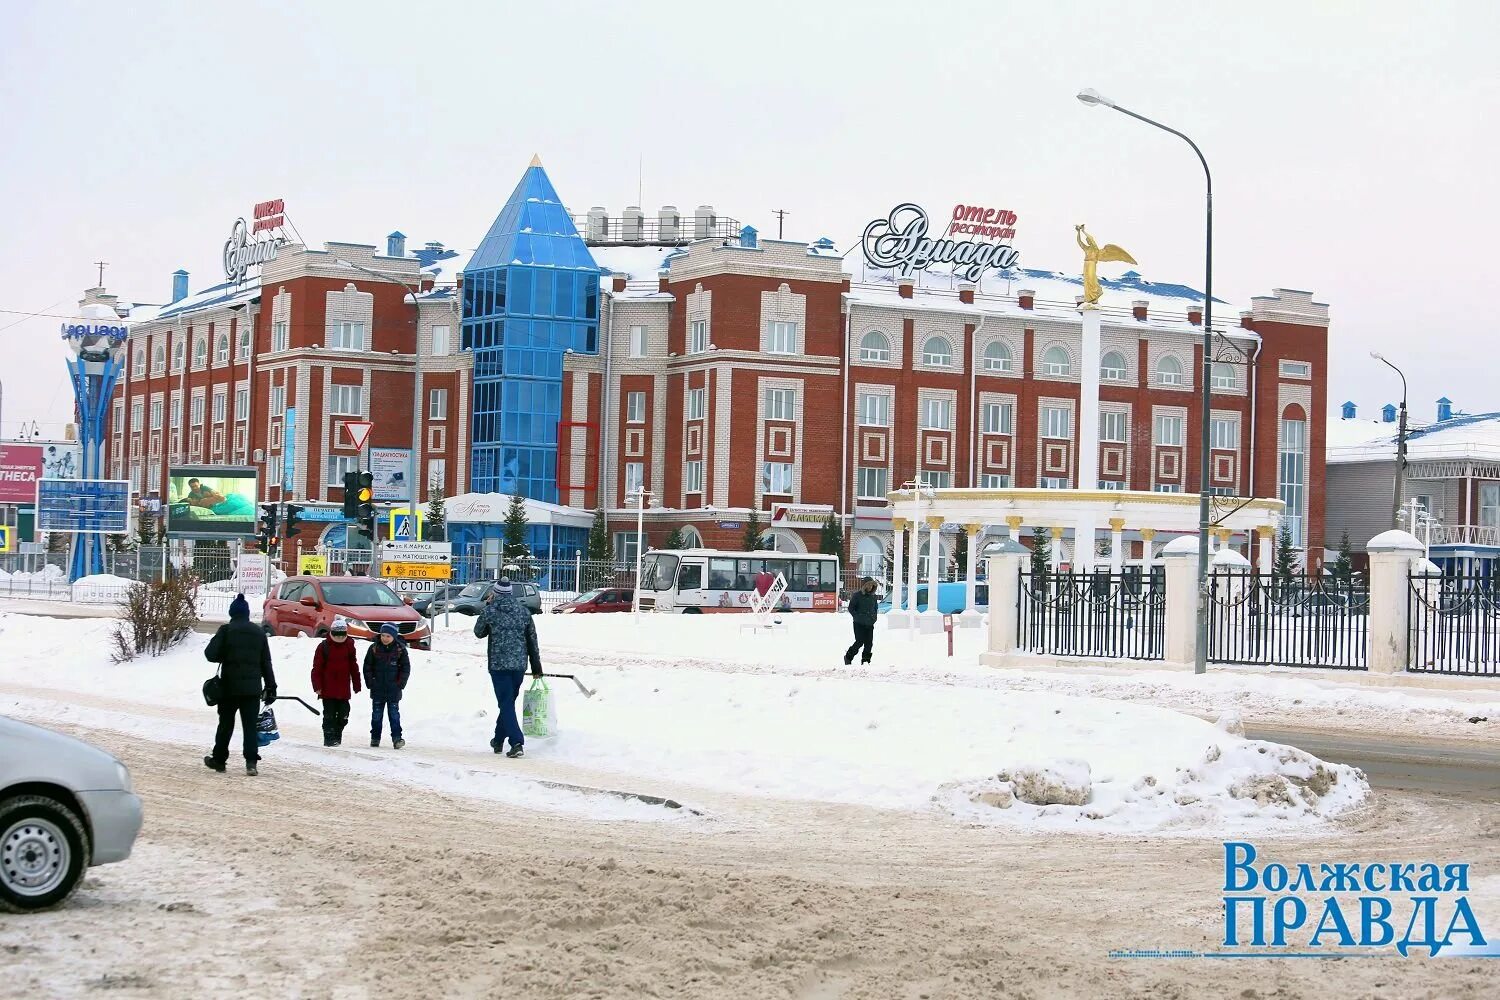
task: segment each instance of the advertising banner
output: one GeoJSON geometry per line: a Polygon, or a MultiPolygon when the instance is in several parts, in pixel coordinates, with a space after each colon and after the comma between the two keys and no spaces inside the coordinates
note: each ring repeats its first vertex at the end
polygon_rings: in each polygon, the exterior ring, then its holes
{"type": "Polygon", "coordinates": [[[40,446],[28,444],[0,444],[0,503],[33,504],[37,494],[37,482],[43,475],[43,451],[40,446]]]}
{"type": "Polygon", "coordinates": [[[238,567],[239,586],[242,592],[248,595],[263,595],[267,593],[268,573],[268,558],[262,553],[246,553],[241,555],[238,567]]]}
{"type": "Polygon", "coordinates": [[[375,501],[384,502],[410,499],[407,478],[409,467],[410,449],[373,447],[369,449],[370,468],[373,478],[373,493],[375,501]]]}
{"type": "Polygon", "coordinates": [[[321,576],[328,576],[328,569],[327,556],[320,554],[301,554],[298,560],[298,571],[300,575],[321,576]]]}
{"type": "Polygon", "coordinates": [[[295,450],[297,411],[296,407],[286,407],[284,420],[283,455],[282,493],[284,497],[292,495],[295,481],[295,450]]]}
{"type": "Polygon", "coordinates": [[[255,536],[257,529],[258,472],[252,467],[217,466],[171,467],[168,473],[168,498],[167,533],[172,536],[210,538],[245,538],[255,536]]]}
{"type": "Polygon", "coordinates": [[[131,483],[127,480],[44,479],[39,482],[36,529],[46,532],[107,534],[127,534],[130,529],[131,483]]]}
{"type": "Polygon", "coordinates": [[[54,443],[42,442],[38,444],[42,451],[42,477],[47,479],[64,480],[78,479],[81,474],[82,458],[82,445],[75,442],[62,442],[54,443]]]}

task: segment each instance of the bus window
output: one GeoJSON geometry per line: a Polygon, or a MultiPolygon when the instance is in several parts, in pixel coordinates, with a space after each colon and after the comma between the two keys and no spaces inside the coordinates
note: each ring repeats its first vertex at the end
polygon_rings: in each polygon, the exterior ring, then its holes
{"type": "Polygon", "coordinates": [[[796,589],[800,592],[815,592],[821,589],[820,561],[807,560],[796,564],[794,568],[797,576],[796,589]]]}
{"type": "Polygon", "coordinates": [[[675,556],[659,553],[655,553],[644,557],[640,589],[645,590],[667,591],[673,589],[679,559],[675,556]]]}
{"type": "Polygon", "coordinates": [[[767,559],[763,561],[766,569],[774,579],[779,574],[785,578],[788,590],[795,589],[795,584],[791,570],[789,560],[781,559],[767,559]]]}
{"type": "Polygon", "coordinates": [[[840,585],[840,576],[838,564],[833,561],[829,560],[821,562],[821,585],[818,589],[823,592],[837,592],[840,585]]]}
{"type": "Polygon", "coordinates": [[[730,590],[735,589],[735,560],[714,558],[709,563],[709,589],[716,590],[730,590]]]}
{"type": "Polygon", "coordinates": [[[679,591],[700,590],[703,585],[703,564],[696,562],[684,562],[678,574],[677,584],[679,591]]]}

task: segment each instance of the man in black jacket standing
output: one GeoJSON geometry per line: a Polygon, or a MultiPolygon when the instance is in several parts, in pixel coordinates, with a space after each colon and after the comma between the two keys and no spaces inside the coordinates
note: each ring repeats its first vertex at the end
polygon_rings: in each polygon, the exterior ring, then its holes
{"type": "Polygon", "coordinates": [[[260,702],[270,705],[276,699],[276,685],[267,637],[261,629],[250,622],[250,610],[243,594],[238,594],[229,607],[230,622],[220,627],[205,649],[205,659],[219,664],[222,692],[217,708],[219,718],[213,754],[202,759],[206,767],[221,773],[225,771],[236,716],[240,719],[247,776],[257,776],[258,747],[257,728],[260,702]]]}
{"type": "Polygon", "coordinates": [[[867,576],[861,580],[861,589],[848,600],[848,610],[853,622],[854,642],[846,652],[844,659],[845,665],[850,665],[856,652],[863,648],[862,664],[870,664],[873,648],[874,630],[878,615],[878,599],[875,594],[875,582],[867,576]]]}

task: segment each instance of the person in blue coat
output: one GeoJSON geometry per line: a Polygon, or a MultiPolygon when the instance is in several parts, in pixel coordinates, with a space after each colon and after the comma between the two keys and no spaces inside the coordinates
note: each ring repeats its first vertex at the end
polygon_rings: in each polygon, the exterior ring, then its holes
{"type": "Polygon", "coordinates": [[[542,677],[542,671],[536,629],[531,614],[516,601],[510,580],[502,576],[492,589],[485,608],[475,622],[474,633],[477,638],[487,638],[488,667],[498,707],[498,717],[490,746],[495,754],[502,753],[505,739],[511,742],[506,757],[517,758],[524,756],[524,735],[517,717],[516,704],[528,664],[534,677],[542,677]]]}
{"type": "Polygon", "coordinates": [[[363,674],[366,688],[372,700],[371,747],[380,746],[384,718],[388,713],[393,747],[399,750],[405,746],[399,708],[399,703],[410,674],[410,663],[406,643],[400,638],[398,628],[393,622],[381,625],[377,640],[368,647],[363,662],[363,674]]]}

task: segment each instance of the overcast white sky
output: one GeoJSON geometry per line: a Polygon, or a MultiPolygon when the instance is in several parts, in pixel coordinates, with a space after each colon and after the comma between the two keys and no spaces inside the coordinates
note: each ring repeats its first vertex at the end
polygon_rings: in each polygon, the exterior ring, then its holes
{"type": "MultiPolygon", "coordinates": [[[[1408,371],[1414,413],[1428,417],[1439,394],[1472,411],[1496,410],[1493,245],[1500,222],[1495,180],[1500,141],[1500,6],[1492,2],[984,3],[487,3],[292,2],[162,3],[8,3],[0,46],[0,191],[0,311],[68,312],[105,258],[108,289],[135,301],[165,301],[173,269],[189,268],[195,289],[219,280],[221,248],[232,222],[259,201],[280,196],[305,239],[380,242],[390,230],[473,248],[536,151],[570,208],[636,203],[639,159],[644,156],[644,206],[709,204],[774,234],[773,209],[786,208],[788,238],[834,237],[843,249],[866,221],[906,198],[938,211],[962,200],[1017,211],[1022,265],[1076,271],[1075,222],[1132,251],[1147,277],[1202,286],[1202,171],[1185,143],[1073,97],[1085,85],[1194,136],[1216,174],[1215,294],[1241,307],[1277,285],[1311,290],[1333,310],[1331,402],[1353,398],[1370,412],[1400,391],[1394,375],[1367,356],[1378,348],[1408,371]]],[[[56,319],[0,313],[4,437],[33,419],[55,434],[72,413],[56,319]]]]}

